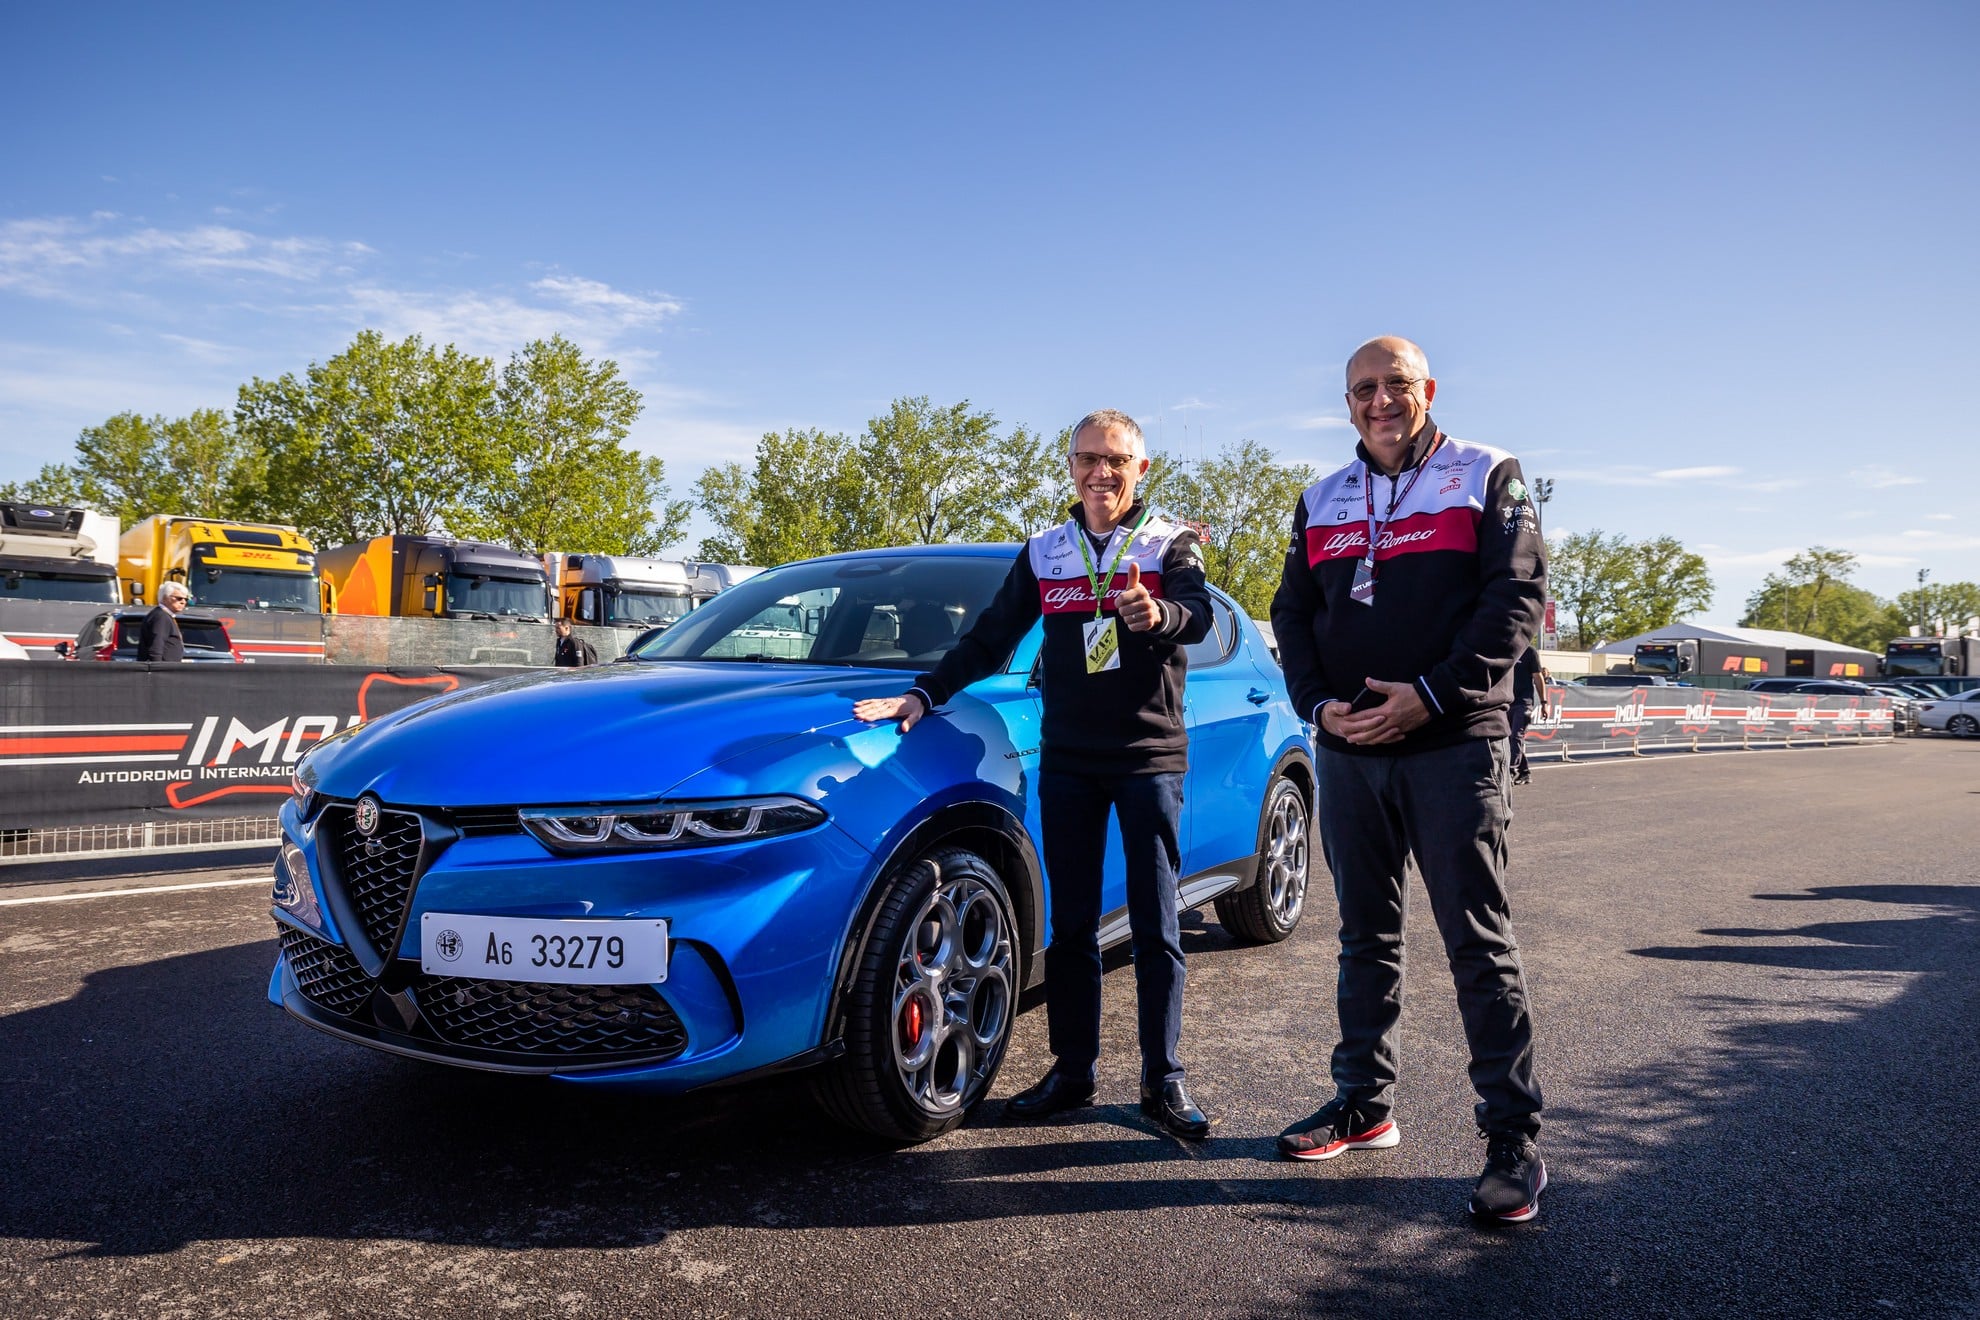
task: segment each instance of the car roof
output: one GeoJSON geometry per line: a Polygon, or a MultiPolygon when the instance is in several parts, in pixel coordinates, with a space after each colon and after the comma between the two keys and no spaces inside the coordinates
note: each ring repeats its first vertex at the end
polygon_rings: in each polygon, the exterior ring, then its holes
{"type": "Polygon", "coordinates": [[[1001,543],[952,543],[876,548],[815,557],[805,562],[814,562],[908,556],[993,558],[1012,558],[1023,545],[1019,542],[1001,543]]]}

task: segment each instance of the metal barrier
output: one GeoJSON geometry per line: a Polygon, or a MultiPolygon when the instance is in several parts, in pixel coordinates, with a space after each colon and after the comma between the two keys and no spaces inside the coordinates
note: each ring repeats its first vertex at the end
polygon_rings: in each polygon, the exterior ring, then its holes
{"type": "Polygon", "coordinates": [[[94,859],[184,853],[263,844],[273,847],[280,839],[279,822],[272,816],[173,821],[151,820],[131,823],[0,829],[0,866],[72,857],[94,859]]]}

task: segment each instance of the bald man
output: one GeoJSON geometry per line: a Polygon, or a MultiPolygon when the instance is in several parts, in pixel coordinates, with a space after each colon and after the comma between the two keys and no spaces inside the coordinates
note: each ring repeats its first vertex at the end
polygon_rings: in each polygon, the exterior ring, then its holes
{"type": "Polygon", "coordinates": [[[1533,502],[1511,453],[1446,436],[1429,417],[1437,386],[1421,348],[1407,340],[1384,336],[1361,345],[1348,361],[1346,402],[1360,441],[1353,459],[1305,490],[1294,514],[1293,538],[1271,612],[1293,701],[1319,729],[1316,814],[1341,913],[1338,1002],[1341,1037],[1331,1058],[1335,1098],[1280,1136],[1280,1153],[1295,1160],[1326,1160],[1348,1151],[1394,1147],[1401,1137],[1393,1115],[1402,996],[1407,858],[1414,855],[1450,960],[1470,1052],[1478,1128],[1488,1142],[1486,1166],[1470,1199],[1474,1216],[1514,1224],[1535,1218],[1547,1173],[1536,1146],[1542,1099],[1534,1075],[1532,1027],[1505,886],[1506,830],[1510,807],[1508,732],[1515,660],[1529,647],[1544,612],[1544,547],[1533,502]]]}

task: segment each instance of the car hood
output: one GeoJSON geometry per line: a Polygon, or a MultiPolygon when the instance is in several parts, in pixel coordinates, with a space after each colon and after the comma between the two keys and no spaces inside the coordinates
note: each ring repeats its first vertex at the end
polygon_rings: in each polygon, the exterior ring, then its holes
{"type": "Polygon", "coordinates": [[[310,758],[317,791],[347,800],[370,790],[388,803],[438,807],[599,803],[652,800],[698,772],[743,754],[834,725],[851,725],[850,703],[863,697],[900,693],[911,683],[911,674],[845,668],[746,663],[642,662],[518,675],[440,697],[383,718],[310,758]]]}

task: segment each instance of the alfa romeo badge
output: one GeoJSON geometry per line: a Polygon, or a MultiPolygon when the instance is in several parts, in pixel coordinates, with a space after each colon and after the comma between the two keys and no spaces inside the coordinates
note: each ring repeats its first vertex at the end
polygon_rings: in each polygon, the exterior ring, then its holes
{"type": "Polygon", "coordinates": [[[375,833],[379,822],[379,805],[377,800],[368,794],[358,800],[355,810],[355,826],[360,834],[370,836],[375,833]]]}

